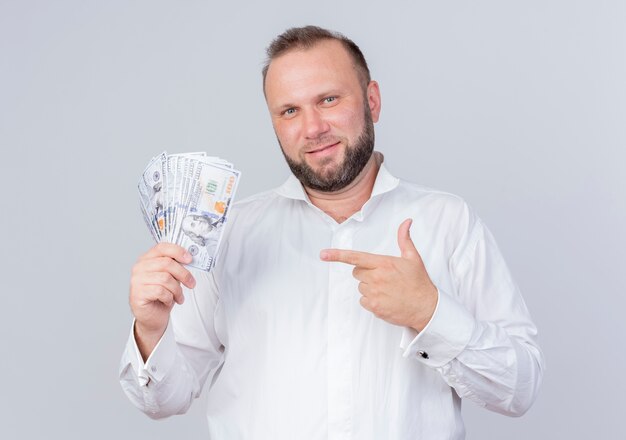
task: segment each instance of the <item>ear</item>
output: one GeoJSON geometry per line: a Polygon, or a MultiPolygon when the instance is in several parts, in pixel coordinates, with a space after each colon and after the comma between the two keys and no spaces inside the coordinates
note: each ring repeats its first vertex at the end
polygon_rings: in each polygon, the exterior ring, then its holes
{"type": "Polygon", "coordinates": [[[378,122],[381,109],[381,97],[378,82],[371,80],[367,87],[366,95],[368,103],[372,117],[374,123],[378,122]]]}

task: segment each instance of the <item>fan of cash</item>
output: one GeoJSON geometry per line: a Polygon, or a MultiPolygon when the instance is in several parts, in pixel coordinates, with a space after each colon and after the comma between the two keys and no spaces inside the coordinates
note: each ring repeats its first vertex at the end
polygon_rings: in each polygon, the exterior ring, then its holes
{"type": "Polygon", "coordinates": [[[156,242],[168,242],[177,244],[187,249],[194,259],[189,265],[206,271],[213,267],[230,206],[233,200],[240,174],[228,161],[215,157],[207,156],[204,152],[176,154],[169,155],[165,151],[151,160],[144,171],[138,185],[140,204],[147,226],[156,242]]]}

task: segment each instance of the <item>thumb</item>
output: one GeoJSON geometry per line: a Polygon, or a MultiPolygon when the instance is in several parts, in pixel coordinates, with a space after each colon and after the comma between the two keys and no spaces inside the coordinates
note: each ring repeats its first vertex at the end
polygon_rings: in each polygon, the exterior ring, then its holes
{"type": "Polygon", "coordinates": [[[399,226],[398,233],[398,243],[401,253],[401,257],[414,260],[422,260],[410,236],[410,228],[412,224],[412,219],[408,218],[399,226]]]}

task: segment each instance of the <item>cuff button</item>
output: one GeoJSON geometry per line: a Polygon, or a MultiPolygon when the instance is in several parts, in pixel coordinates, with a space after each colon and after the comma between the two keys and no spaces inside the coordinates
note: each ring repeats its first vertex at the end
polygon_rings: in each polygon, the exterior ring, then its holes
{"type": "Polygon", "coordinates": [[[418,353],[421,357],[425,359],[429,359],[429,356],[427,352],[423,351],[419,351],[418,353]]]}

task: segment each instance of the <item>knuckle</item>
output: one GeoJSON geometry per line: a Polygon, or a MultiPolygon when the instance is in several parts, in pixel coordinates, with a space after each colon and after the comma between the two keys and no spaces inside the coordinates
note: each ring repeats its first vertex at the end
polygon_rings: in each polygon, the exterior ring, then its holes
{"type": "Polygon", "coordinates": [[[136,296],[142,291],[146,288],[145,287],[141,280],[138,276],[132,276],[129,283],[130,287],[130,295],[135,296],[136,296]]]}
{"type": "Polygon", "coordinates": [[[166,272],[159,272],[155,274],[156,281],[160,283],[166,283],[169,281],[170,277],[170,275],[166,272]]]}
{"type": "Polygon", "coordinates": [[[388,282],[391,277],[390,272],[385,271],[381,271],[378,275],[378,281],[380,284],[384,284],[388,282]]]}
{"type": "Polygon", "coordinates": [[[176,292],[174,296],[179,300],[181,300],[184,296],[183,292],[181,287],[179,286],[176,290],[176,292]]]}
{"type": "Polygon", "coordinates": [[[378,309],[374,311],[373,310],[374,315],[379,318],[384,319],[385,319],[386,316],[383,310],[378,309]]]}
{"type": "Polygon", "coordinates": [[[369,301],[370,310],[376,317],[380,318],[384,318],[386,315],[385,310],[383,305],[380,300],[375,299],[373,299],[369,301]]]}
{"type": "Polygon", "coordinates": [[[171,244],[166,242],[159,242],[161,243],[157,244],[156,248],[161,256],[168,256],[171,252],[171,244]]]}
{"type": "Polygon", "coordinates": [[[192,283],[194,280],[194,278],[190,271],[185,270],[184,277],[185,281],[189,283],[192,283]]]}
{"type": "Polygon", "coordinates": [[[176,273],[181,280],[185,280],[189,278],[190,278],[191,275],[189,271],[181,264],[177,262],[173,261],[172,268],[172,273],[176,273]]]}
{"type": "Polygon", "coordinates": [[[163,270],[163,264],[161,260],[161,258],[151,259],[149,266],[146,266],[146,272],[162,272],[163,270]]]}
{"type": "Polygon", "coordinates": [[[168,289],[163,286],[157,286],[157,294],[159,298],[165,299],[169,296],[171,296],[171,295],[168,289]]]}
{"type": "Polygon", "coordinates": [[[166,258],[163,263],[163,270],[164,270],[170,273],[176,273],[178,266],[178,264],[171,258],[166,258]]]}
{"type": "Polygon", "coordinates": [[[400,271],[404,269],[408,262],[410,265],[410,260],[406,260],[402,258],[395,258],[390,261],[389,260],[389,265],[388,269],[391,271],[400,271]]]}

